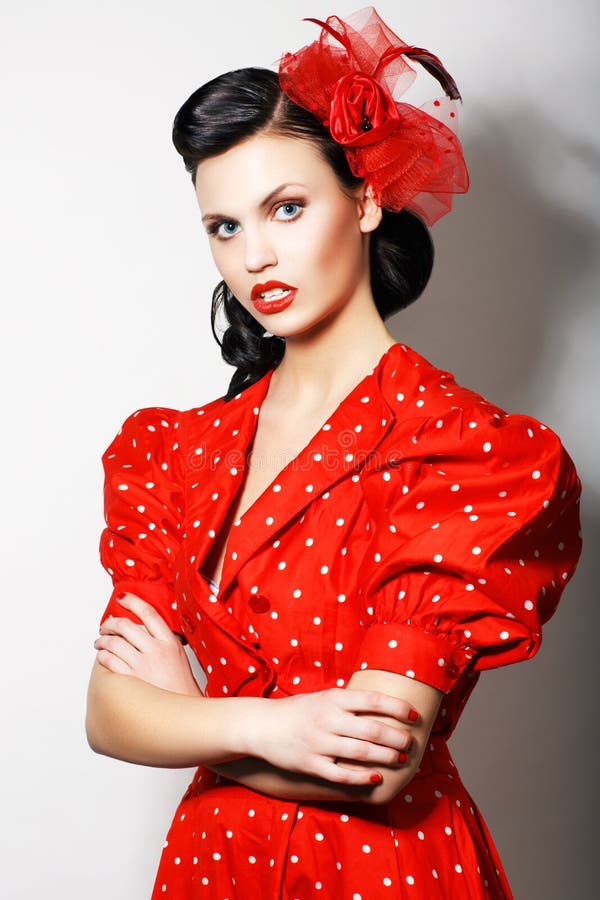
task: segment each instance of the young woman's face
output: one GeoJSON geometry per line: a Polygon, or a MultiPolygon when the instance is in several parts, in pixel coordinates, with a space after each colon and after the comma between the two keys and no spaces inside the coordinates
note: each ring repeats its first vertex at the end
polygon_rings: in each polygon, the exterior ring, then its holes
{"type": "MultiPolygon", "coordinates": [[[[304,332],[343,309],[360,290],[369,290],[368,251],[365,232],[373,230],[379,222],[378,209],[372,202],[366,215],[363,191],[352,200],[343,192],[333,171],[310,142],[294,138],[256,135],[217,156],[201,162],[197,168],[196,193],[214,260],[223,279],[240,303],[271,333],[284,337],[304,332]],[[252,290],[271,281],[280,282],[296,290],[291,303],[276,311],[254,305],[252,290]]],[[[263,304],[277,301],[276,295],[263,297],[263,304]]],[[[284,302],[280,294],[278,306],[284,302]]]]}

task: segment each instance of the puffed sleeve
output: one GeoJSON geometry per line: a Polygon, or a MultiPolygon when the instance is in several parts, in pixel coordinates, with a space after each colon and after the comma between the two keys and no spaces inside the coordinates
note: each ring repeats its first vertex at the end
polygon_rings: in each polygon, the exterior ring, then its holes
{"type": "Polygon", "coordinates": [[[113,588],[108,604],[101,618],[101,623],[110,615],[129,617],[138,624],[140,620],[117,602],[116,598],[127,593],[133,593],[150,603],[166,621],[173,631],[181,633],[174,588],[173,563],[180,548],[184,508],[183,449],[181,445],[181,411],[162,407],[151,407],[136,410],[128,416],[102,456],[104,475],[104,517],[106,524],[100,535],[99,550],[101,564],[111,577],[113,588]]]}
{"type": "Polygon", "coordinates": [[[553,615],[564,587],[573,574],[581,552],[579,509],[581,485],[572,460],[552,429],[526,415],[507,413],[486,401],[468,409],[454,408],[440,416],[423,420],[400,453],[362,473],[361,482],[373,525],[359,577],[362,593],[364,630],[354,669],[381,669],[413,677],[447,693],[470,665],[476,672],[532,658],[540,647],[542,625],[553,615]]]}

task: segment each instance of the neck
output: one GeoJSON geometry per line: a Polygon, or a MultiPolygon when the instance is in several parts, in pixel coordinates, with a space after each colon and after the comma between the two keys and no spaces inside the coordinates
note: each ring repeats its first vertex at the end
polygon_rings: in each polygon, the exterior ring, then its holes
{"type": "Polygon", "coordinates": [[[284,356],[272,375],[268,393],[270,402],[288,410],[293,407],[297,411],[317,410],[335,401],[337,397],[343,396],[373,368],[386,350],[397,342],[387,330],[373,303],[373,314],[365,317],[346,315],[333,323],[321,323],[308,333],[287,337],[284,356]]]}

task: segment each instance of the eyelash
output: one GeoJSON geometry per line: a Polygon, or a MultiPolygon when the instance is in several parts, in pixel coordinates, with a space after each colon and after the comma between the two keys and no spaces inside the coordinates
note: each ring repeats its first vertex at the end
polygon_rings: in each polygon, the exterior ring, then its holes
{"type": "MultiPolygon", "coordinates": [[[[297,206],[301,211],[291,218],[284,219],[279,221],[286,223],[291,223],[297,221],[302,214],[302,210],[306,207],[306,201],[292,201],[288,200],[280,203],[275,207],[275,211],[286,206],[297,206]]],[[[214,221],[207,229],[207,233],[212,236],[215,236],[218,241],[227,241],[236,235],[233,234],[228,237],[221,236],[217,233],[221,225],[230,223],[235,224],[232,220],[223,219],[214,221]]]]}

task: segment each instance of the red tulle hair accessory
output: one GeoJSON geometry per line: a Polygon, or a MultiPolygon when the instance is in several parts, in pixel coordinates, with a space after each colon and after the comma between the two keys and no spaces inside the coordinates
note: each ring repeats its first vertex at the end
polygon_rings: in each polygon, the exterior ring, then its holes
{"type": "Polygon", "coordinates": [[[379,206],[398,212],[405,208],[418,214],[429,226],[451,210],[453,194],[468,191],[469,177],[456,129],[458,100],[463,102],[456,84],[437,57],[428,51],[405,43],[384,23],[373,6],[357,10],[346,21],[330,15],[325,22],[311,18],[303,19],[321,26],[320,38],[295,53],[285,53],[279,60],[279,79],[282,90],[297,104],[313,113],[343,147],[352,172],[370,183],[379,206]],[[416,79],[416,72],[406,58],[415,60],[439,82],[446,94],[417,108],[398,99],[416,79]]]}

